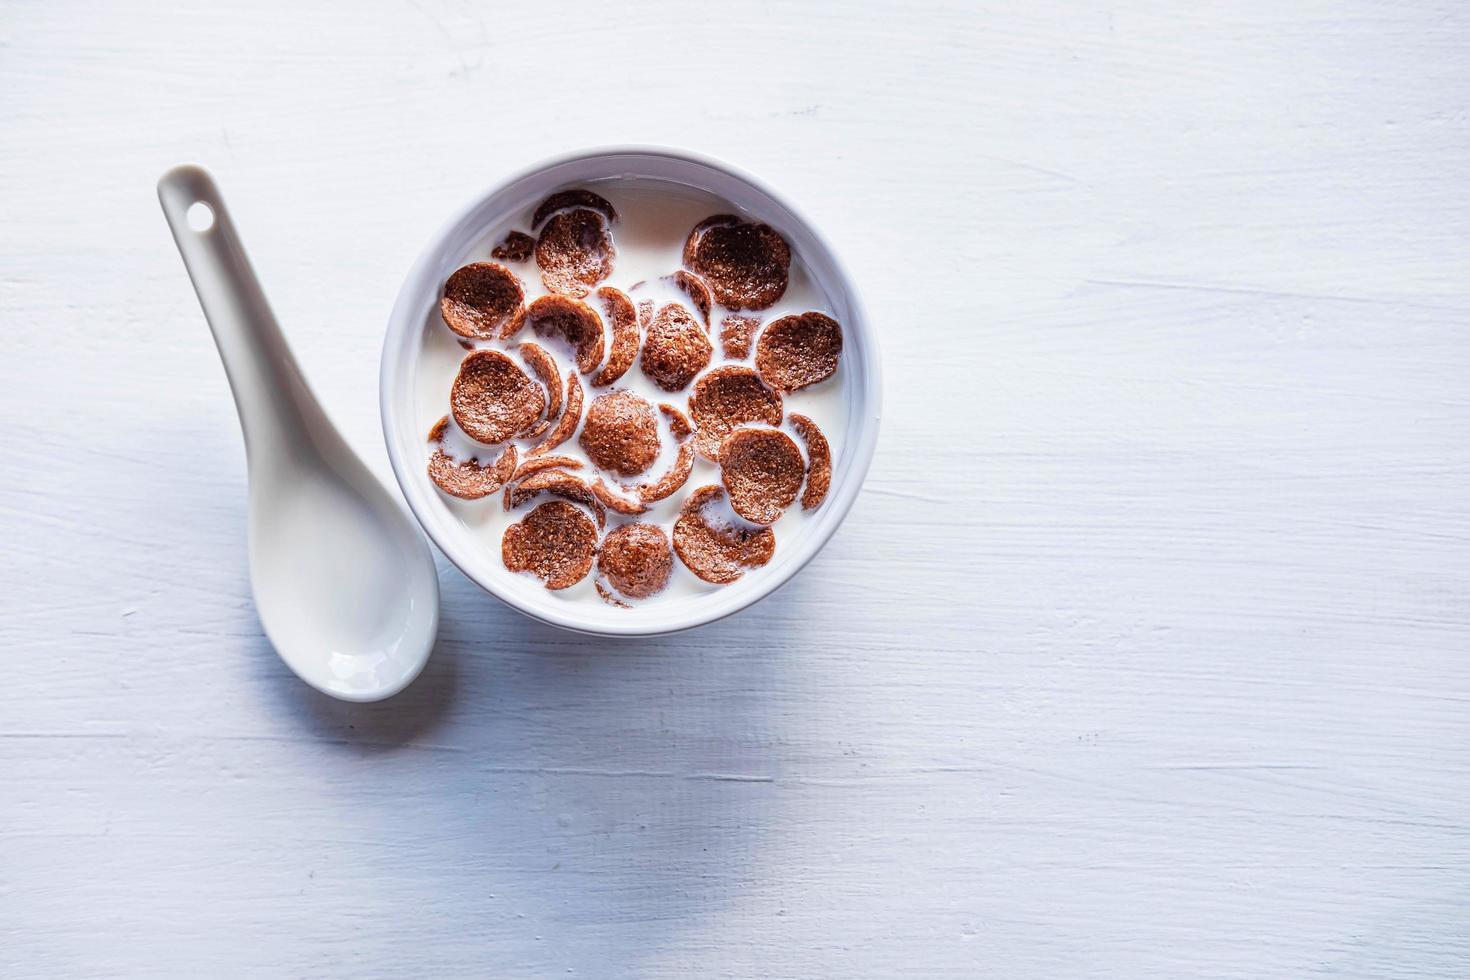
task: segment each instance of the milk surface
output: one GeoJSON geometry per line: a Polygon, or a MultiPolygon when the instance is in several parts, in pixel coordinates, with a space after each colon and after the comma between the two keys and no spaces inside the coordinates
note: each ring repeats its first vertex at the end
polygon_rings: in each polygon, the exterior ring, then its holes
{"type": "MultiPolygon", "coordinates": [[[[636,178],[621,178],[577,185],[599,193],[615,207],[620,219],[609,226],[616,251],[612,275],[601,284],[621,288],[633,301],[680,302],[698,316],[684,292],[663,278],[682,268],[682,248],[690,230],[701,220],[716,213],[732,213],[757,222],[761,216],[745,214],[724,200],[680,184],[636,178]]],[[[415,381],[416,421],[424,437],[437,420],[449,414],[449,395],[461,361],[467,354],[459,339],[436,314],[425,327],[415,381]]],[[[542,582],[528,573],[511,573],[500,560],[502,533],[540,503],[558,498],[543,494],[507,513],[499,492],[473,502],[450,497],[435,489],[439,501],[484,547],[507,588],[548,594],[542,582]]],[[[835,375],[822,383],[782,397],[786,418],[793,412],[811,417],[830,441],[833,460],[839,458],[846,433],[846,369],[841,362],[835,375]]],[[[783,316],[813,310],[833,315],[833,306],[793,249],[789,284],[781,299],[768,310],[742,312],[759,319],[763,326],[783,316]]],[[[688,480],[680,490],[635,518],[608,511],[607,530],[632,521],[661,526],[672,541],[672,528],[687,495],[700,487],[721,482],[719,466],[699,456],[688,480]]],[[[698,379],[681,392],[665,392],[642,374],[641,357],[611,387],[590,388],[590,375],[580,376],[585,390],[583,416],[596,396],[617,389],[633,391],[655,406],[666,402],[689,416],[688,401],[698,379]]],[[[558,362],[562,381],[576,367],[570,346],[556,337],[538,337],[528,326],[508,342],[478,341],[474,346],[504,351],[534,379],[538,376],[519,356],[514,345],[527,340],[539,344],[558,362]]],[[[529,233],[535,203],[489,227],[458,264],[492,260],[489,251],[514,229],[529,233]]],[[[686,599],[724,588],[698,579],[676,557],[668,586],[655,597],[626,601],[635,606],[686,599]]],[[[678,450],[663,414],[658,412],[661,440],[660,457],[640,476],[625,479],[602,476],[611,486],[654,481],[671,467],[678,450]]],[[[482,446],[461,432],[451,418],[443,449],[460,460],[476,456],[483,464],[493,460],[504,448],[482,446]]],[[[798,498],[774,525],[777,553],[796,544],[808,518],[822,510],[803,511],[798,498]]],[[[502,262],[520,277],[528,303],[546,293],[534,257],[522,263],[502,262]]],[[[754,346],[744,362],[725,359],[719,338],[720,323],[729,312],[717,304],[711,308],[710,337],[714,352],[708,371],[732,362],[753,366],[754,346]]],[[[603,603],[594,586],[596,567],[574,587],[548,593],[564,601],[603,603]]],[[[572,457],[585,465],[574,473],[590,482],[600,474],[578,444],[578,432],[551,453],[572,457]]],[[[726,502],[709,514],[743,526],[726,502]]],[[[785,419],[780,427],[804,450],[805,444],[785,419]]],[[[542,440],[515,440],[524,462],[524,451],[542,440]]],[[[601,302],[589,294],[584,300],[601,315],[601,302]]],[[[425,468],[433,449],[425,440],[422,457],[425,468]]],[[[765,568],[748,569],[746,577],[760,576],[765,568]]],[[[605,339],[610,347],[611,331],[605,322],[605,339]]]]}

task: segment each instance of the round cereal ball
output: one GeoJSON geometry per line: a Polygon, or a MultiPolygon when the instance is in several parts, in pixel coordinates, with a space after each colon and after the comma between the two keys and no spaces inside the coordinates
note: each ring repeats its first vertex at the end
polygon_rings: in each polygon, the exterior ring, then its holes
{"type": "Polygon", "coordinates": [[[579,441],[591,460],[600,468],[623,476],[635,476],[645,471],[653,464],[659,453],[658,425],[653,406],[643,398],[629,391],[619,390],[599,395],[590,405],[579,441]]]}

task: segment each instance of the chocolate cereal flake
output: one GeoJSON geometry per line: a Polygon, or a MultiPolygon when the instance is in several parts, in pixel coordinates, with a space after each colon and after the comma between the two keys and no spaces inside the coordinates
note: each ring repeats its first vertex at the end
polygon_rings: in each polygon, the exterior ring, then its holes
{"type": "Polygon", "coordinates": [[[435,446],[428,464],[428,474],[435,484],[446,493],[462,499],[478,499],[496,492],[507,482],[516,467],[517,451],[515,446],[506,446],[493,463],[481,463],[477,456],[465,461],[457,461],[443,450],[442,444],[449,420],[446,415],[438,421],[430,432],[428,442],[435,446]]]}
{"type": "Polygon", "coordinates": [[[573,457],[553,455],[547,455],[528,459],[519,465],[512,475],[511,480],[515,481],[536,472],[547,469],[579,470],[583,468],[583,463],[573,457]]]}
{"type": "Polygon", "coordinates": [[[641,369],[661,388],[670,392],[684,389],[696,375],[708,365],[713,353],[713,348],[705,331],[683,304],[671,303],[662,307],[654,316],[648,328],[641,355],[641,369]]]}
{"type": "Polygon", "coordinates": [[[678,491],[687,481],[691,474],[696,455],[693,443],[685,443],[679,447],[676,459],[667,472],[656,480],[640,484],[632,489],[643,503],[648,504],[663,500],[678,491]]]}
{"type": "Polygon", "coordinates": [[[541,337],[559,337],[566,340],[573,350],[578,370],[585,374],[594,370],[604,357],[604,334],[602,321],[595,310],[580,300],[558,295],[541,296],[531,303],[526,316],[534,332],[541,337]]]}
{"type": "Polygon", "coordinates": [[[693,308],[699,315],[704,327],[709,328],[712,303],[711,291],[708,286],[696,276],[680,269],[667,278],[682,290],[689,299],[693,308]]]}
{"type": "Polygon", "coordinates": [[[617,222],[618,216],[612,205],[603,197],[585,189],[570,189],[554,193],[539,205],[533,217],[532,224],[533,230],[540,226],[542,222],[556,212],[573,208],[589,208],[601,212],[609,222],[617,222]]]}
{"type": "Polygon", "coordinates": [[[685,265],[704,280],[719,303],[731,310],[766,309],[780,299],[788,285],[791,254],[787,242],[769,225],[737,221],[710,225],[711,219],[707,219],[691,232],[685,247],[685,265]]]}
{"type": "Polygon", "coordinates": [[[446,282],[440,305],[442,317],[452,331],[464,338],[483,340],[509,337],[519,330],[525,315],[523,287],[515,274],[501,264],[490,262],[478,262],[469,264],[455,271],[446,282]]]}
{"type": "Polygon", "coordinates": [[[591,519],[574,505],[563,501],[549,501],[538,506],[523,519],[507,528],[502,539],[502,558],[507,569],[513,572],[530,572],[543,581],[549,590],[562,590],[581,580],[591,570],[596,552],[598,532],[591,519]]]}
{"type": "Polygon", "coordinates": [[[567,397],[565,411],[555,427],[545,440],[528,451],[527,455],[533,457],[542,455],[566,442],[575,432],[581,420],[584,395],[584,389],[577,374],[574,370],[567,375],[567,397]]]}
{"type": "Polygon", "coordinates": [[[749,356],[753,337],[760,324],[760,320],[755,317],[738,314],[730,314],[723,319],[720,326],[720,340],[725,357],[734,360],[744,360],[749,356]]]}
{"type": "MultiPolygon", "coordinates": [[[[713,300],[709,287],[697,276],[683,269],[661,277],[657,281],[661,287],[671,286],[683,294],[685,306],[696,314],[701,324],[708,330],[713,300]]],[[[639,310],[647,309],[647,314],[640,312],[640,319],[645,327],[652,316],[657,300],[651,297],[639,298],[639,310]]],[[[629,295],[635,297],[650,287],[648,280],[642,280],[630,286],[629,295]]],[[[670,290],[666,288],[661,288],[656,295],[668,296],[670,290]]]]}
{"type": "Polygon", "coordinates": [[[643,504],[649,504],[665,499],[679,490],[690,477],[695,459],[695,448],[692,442],[687,441],[693,430],[687,418],[678,409],[667,403],[661,403],[659,409],[668,419],[670,430],[680,445],[674,462],[666,472],[655,480],[624,488],[638,497],[643,504]]]}
{"type": "Polygon", "coordinates": [[[757,371],[766,382],[778,390],[789,392],[810,386],[831,377],[836,371],[843,346],[842,330],[838,322],[825,314],[810,311],[804,313],[785,316],[769,324],[761,333],[756,343],[755,360],[757,371]]]}
{"type": "Polygon", "coordinates": [[[506,509],[515,509],[540,494],[547,493],[580,503],[590,508],[596,517],[599,529],[605,524],[606,512],[602,504],[593,494],[588,484],[580,478],[564,471],[549,469],[535,473],[507,487],[504,502],[506,509]]]}
{"type": "Polygon", "coordinates": [[[579,442],[596,466],[623,476],[635,476],[647,470],[657,457],[659,450],[658,427],[652,404],[630,391],[618,390],[597,396],[590,404],[579,442]]]}
{"type": "Polygon", "coordinates": [[[523,358],[536,374],[546,389],[550,399],[546,410],[546,419],[549,425],[556,422],[560,416],[563,400],[563,388],[559,374],[559,369],[555,361],[547,351],[539,345],[528,341],[518,345],[523,358]]]}
{"type": "Polygon", "coordinates": [[[614,606],[625,609],[632,608],[630,604],[620,599],[606,586],[599,581],[594,581],[594,585],[598,595],[606,602],[614,606]]]}
{"type": "Polygon", "coordinates": [[[502,241],[493,248],[491,252],[492,257],[503,261],[524,262],[530,259],[534,251],[536,240],[526,233],[517,230],[509,232],[502,241]]]}
{"type": "Polygon", "coordinates": [[[799,449],[791,438],[777,429],[738,429],[724,439],[719,452],[723,485],[729,495],[732,509],[740,516],[755,523],[767,525],[774,523],[796,498],[805,474],[805,466],[799,449]]]}
{"type": "Polygon", "coordinates": [[[536,243],[535,256],[545,287],[552,292],[580,298],[612,273],[615,250],[605,217],[596,211],[584,207],[555,213],[542,229],[536,243]]]}
{"type": "Polygon", "coordinates": [[[664,414],[668,420],[672,434],[680,441],[685,439],[692,434],[694,430],[688,418],[680,411],[669,403],[660,403],[659,408],[660,412],[664,414]]]}
{"type": "Polygon", "coordinates": [[[492,350],[481,350],[470,354],[463,360],[451,390],[451,411],[455,421],[463,431],[478,442],[489,444],[503,442],[528,429],[538,421],[546,403],[545,392],[506,354],[492,350]]]}
{"type": "Polygon", "coordinates": [[[591,490],[595,497],[610,510],[626,515],[639,515],[646,512],[648,508],[636,500],[630,500],[611,488],[605,481],[598,479],[591,484],[591,490]]]}
{"type": "Polygon", "coordinates": [[[709,515],[710,508],[725,497],[724,490],[718,486],[704,486],[687,497],[673,529],[673,545],[676,553],[685,566],[702,580],[717,584],[725,584],[739,579],[746,569],[765,565],[774,554],[776,543],[774,532],[768,527],[744,528],[709,515]]]}
{"type": "Polygon", "coordinates": [[[682,262],[687,267],[692,267],[695,261],[697,245],[704,232],[713,227],[736,225],[742,220],[737,216],[732,214],[717,214],[708,217],[696,224],[687,237],[682,252],[682,262]]]}
{"type": "Polygon", "coordinates": [[[829,443],[814,421],[803,415],[793,413],[789,416],[791,423],[806,444],[807,456],[806,480],[801,500],[803,510],[814,509],[822,503],[829,489],[832,475],[832,463],[829,443]]]}
{"type": "Polygon", "coordinates": [[[731,432],[745,424],[754,423],[780,424],[783,412],[782,396],[766,385],[755,371],[747,367],[728,365],[713,369],[696,382],[689,403],[690,413],[697,428],[695,444],[700,454],[718,462],[721,441],[731,432]]]}
{"type": "Polygon", "coordinates": [[[668,538],[663,530],[655,525],[644,523],[628,523],[607,533],[600,548],[597,563],[598,570],[618,592],[627,597],[637,599],[649,598],[665,588],[672,574],[673,556],[668,538]]]}
{"type": "Polygon", "coordinates": [[[591,382],[594,387],[602,387],[614,383],[633,365],[638,353],[640,342],[639,320],[637,311],[627,294],[613,287],[603,286],[596,291],[596,296],[602,305],[604,316],[611,329],[611,341],[607,361],[591,382]]]}

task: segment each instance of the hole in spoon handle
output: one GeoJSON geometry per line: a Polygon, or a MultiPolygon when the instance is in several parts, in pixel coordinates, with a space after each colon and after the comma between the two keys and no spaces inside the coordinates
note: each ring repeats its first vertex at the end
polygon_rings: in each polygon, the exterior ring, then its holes
{"type": "Polygon", "coordinates": [[[209,231],[214,226],[214,213],[208,204],[202,201],[198,201],[189,207],[186,213],[186,217],[189,228],[197,233],[203,233],[209,231]]]}

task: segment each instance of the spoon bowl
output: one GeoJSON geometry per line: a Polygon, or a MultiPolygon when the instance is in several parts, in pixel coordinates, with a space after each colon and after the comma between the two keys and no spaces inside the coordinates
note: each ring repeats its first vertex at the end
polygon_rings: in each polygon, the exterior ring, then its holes
{"type": "Polygon", "coordinates": [[[252,587],[259,616],[277,653],[299,677],[320,691],[345,700],[370,701],[386,698],[408,686],[426,663],[437,629],[438,579],[421,536],[384,491],[372,492],[377,482],[354,457],[330,462],[323,458],[304,466],[297,460],[285,467],[270,464],[251,467],[249,554],[252,587]],[[354,479],[351,463],[362,471],[354,479]]]}
{"type": "Polygon", "coordinates": [[[249,477],[249,562],[257,612],[267,636],[285,663],[305,682],[328,695],[350,701],[377,701],[401,691],[420,673],[431,651],[438,627],[439,584],[431,553],[419,529],[340,436],[309,389],[267,303],[213,179],[201,167],[185,166],[170,170],[159,182],[160,202],[208,320],[228,376],[245,439],[249,477]]]}

